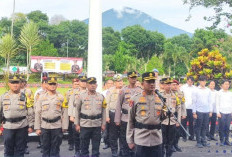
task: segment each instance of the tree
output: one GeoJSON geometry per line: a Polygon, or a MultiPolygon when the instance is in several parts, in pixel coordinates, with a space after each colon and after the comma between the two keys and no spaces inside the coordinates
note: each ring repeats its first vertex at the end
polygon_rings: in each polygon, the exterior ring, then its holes
{"type": "Polygon", "coordinates": [[[47,14],[41,12],[40,10],[35,10],[37,11],[33,11],[27,14],[27,18],[31,21],[35,22],[33,23],[38,23],[43,22],[48,23],[48,19],[49,19],[47,15],[47,14]]]}
{"type": "Polygon", "coordinates": [[[221,45],[217,48],[219,48],[219,50],[223,56],[225,56],[227,60],[227,64],[231,66],[229,67],[232,67],[232,47],[231,42],[232,44],[232,38],[231,36],[227,37],[229,38],[223,39],[220,40],[218,45],[221,45]]]}
{"type": "Polygon", "coordinates": [[[7,76],[9,73],[9,69],[10,59],[16,55],[17,53],[17,48],[16,43],[14,39],[10,34],[7,34],[3,36],[0,41],[0,53],[1,57],[3,57],[4,58],[6,62],[5,63],[7,70],[7,76]]]}
{"type": "Polygon", "coordinates": [[[102,43],[103,41],[103,54],[115,54],[116,51],[121,40],[121,37],[119,32],[114,31],[112,27],[105,27],[107,28],[103,28],[102,39],[103,39],[102,43]]]}
{"type": "Polygon", "coordinates": [[[58,56],[57,50],[52,43],[49,43],[51,42],[47,39],[48,40],[40,40],[38,45],[36,46],[35,47],[33,51],[32,50],[32,55],[35,56],[54,56],[52,57],[58,56]]]}
{"type": "Polygon", "coordinates": [[[232,18],[232,13],[228,11],[230,10],[225,8],[229,8],[227,7],[231,8],[232,6],[232,1],[230,0],[183,0],[184,4],[186,4],[190,5],[190,10],[191,10],[196,7],[201,6],[208,8],[213,8],[215,12],[215,15],[210,17],[204,17],[204,19],[209,21],[213,21],[213,26],[212,24],[211,28],[216,28],[220,22],[226,18],[227,21],[228,19],[228,23],[227,27],[229,27],[231,26],[232,18]]]}
{"type": "Polygon", "coordinates": [[[197,81],[200,75],[204,75],[207,76],[208,79],[230,79],[232,76],[232,72],[230,69],[230,68],[226,62],[226,57],[223,57],[221,53],[217,50],[210,51],[207,49],[203,49],[202,51],[198,52],[198,54],[199,56],[191,61],[191,68],[189,72],[188,71],[187,76],[193,76],[196,81],[197,81]]]}
{"type": "Polygon", "coordinates": [[[31,61],[31,58],[30,58],[32,51],[33,48],[38,45],[39,41],[40,41],[38,33],[38,26],[33,22],[28,22],[30,23],[26,23],[23,27],[21,32],[20,39],[19,39],[22,45],[26,48],[27,56],[27,81],[29,78],[29,73],[31,61]]]}
{"type": "Polygon", "coordinates": [[[147,71],[151,71],[155,68],[159,70],[159,74],[162,75],[164,74],[163,62],[164,61],[156,56],[153,56],[150,60],[147,65],[147,71]]]}

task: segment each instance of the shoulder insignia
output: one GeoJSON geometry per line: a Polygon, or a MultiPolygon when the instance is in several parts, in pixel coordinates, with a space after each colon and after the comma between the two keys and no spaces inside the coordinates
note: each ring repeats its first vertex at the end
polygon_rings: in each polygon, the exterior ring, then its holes
{"type": "Polygon", "coordinates": [[[107,106],[106,99],[104,98],[102,105],[103,108],[106,108],[107,106]]]}
{"type": "Polygon", "coordinates": [[[185,103],[185,97],[182,97],[182,102],[185,103]]]}

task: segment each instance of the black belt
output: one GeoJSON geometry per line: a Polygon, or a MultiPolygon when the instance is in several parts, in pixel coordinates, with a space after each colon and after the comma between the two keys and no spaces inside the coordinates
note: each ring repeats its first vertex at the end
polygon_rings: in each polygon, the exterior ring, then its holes
{"type": "Polygon", "coordinates": [[[87,119],[92,119],[90,120],[98,119],[102,118],[102,114],[95,115],[93,116],[89,116],[82,113],[80,113],[80,118],[87,119]]]}
{"type": "Polygon", "coordinates": [[[61,119],[60,115],[59,117],[53,119],[49,119],[43,118],[41,119],[48,123],[54,123],[61,119]]]}
{"type": "Polygon", "coordinates": [[[11,123],[15,123],[21,121],[27,117],[25,116],[21,117],[15,118],[4,118],[4,121],[11,122],[11,123]]]}
{"type": "Polygon", "coordinates": [[[122,109],[122,113],[124,114],[128,114],[128,110],[124,109],[122,109]]]}
{"type": "Polygon", "coordinates": [[[140,122],[135,122],[135,128],[142,129],[146,129],[151,130],[156,129],[160,130],[161,128],[161,124],[157,125],[153,125],[138,123],[140,122]]]}

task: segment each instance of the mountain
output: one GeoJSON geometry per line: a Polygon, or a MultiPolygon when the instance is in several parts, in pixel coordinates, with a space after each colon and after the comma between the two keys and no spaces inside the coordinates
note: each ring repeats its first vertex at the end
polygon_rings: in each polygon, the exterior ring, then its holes
{"type": "MultiPolygon", "coordinates": [[[[141,11],[126,7],[121,11],[119,11],[112,9],[105,11],[102,15],[103,27],[110,27],[114,28],[114,30],[120,31],[127,26],[140,25],[146,29],[147,30],[155,31],[159,32],[163,34],[168,38],[178,35],[183,34],[187,34],[190,36],[192,36],[192,34],[190,33],[175,27],[169,25],[165,23],[153,18],[147,14],[142,12],[141,11]]],[[[83,21],[88,24],[89,20],[90,19],[87,19],[83,21]]]]}

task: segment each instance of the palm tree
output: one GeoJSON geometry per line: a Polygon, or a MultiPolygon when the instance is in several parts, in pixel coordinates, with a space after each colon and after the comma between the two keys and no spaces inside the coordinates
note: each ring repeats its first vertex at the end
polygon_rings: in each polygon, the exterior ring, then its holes
{"type": "Polygon", "coordinates": [[[14,57],[17,53],[17,47],[16,42],[12,36],[10,35],[12,34],[7,34],[1,38],[0,41],[0,56],[4,58],[6,62],[5,61],[5,65],[7,69],[6,73],[4,74],[5,88],[8,90],[9,89],[8,84],[9,69],[10,59],[14,57]]]}
{"type": "Polygon", "coordinates": [[[17,47],[16,42],[13,37],[9,34],[7,34],[1,38],[0,41],[0,53],[1,57],[5,58],[6,61],[5,65],[6,63],[7,72],[7,76],[9,73],[9,69],[10,59],[14,57],[17,53],[17,47]]]}
{"type": "Polygon", "coordinates": [[[38,26],[33,22],[28,22],[30,23],[26,23],[23,27],[21,31],[20,39],[19,39],[22,45],[26,48],[27,52],[27,81],[29,78],[29,73],[31,61],[30,57],[31,55],[32,50],[37,44],[38,46],[39,41],[40,41],[38,33],[38,26]]]}

